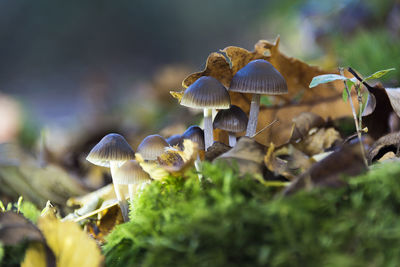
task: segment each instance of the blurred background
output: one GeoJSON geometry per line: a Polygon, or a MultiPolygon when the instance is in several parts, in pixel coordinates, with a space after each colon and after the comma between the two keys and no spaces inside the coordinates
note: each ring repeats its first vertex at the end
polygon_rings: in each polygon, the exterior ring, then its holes
{"type": "MultiPolygon", "coordinates": [[[[167,92],[181,89],[181,81],[189,74],[203,69],[208,54],[230,45],[238,46],[251,50],[256,42],[261,39],[274,40],[278,34],[281,38],[280,48],[286,54],[327,69],[335,70],[339,66],[351,66],[362,74],[366,75],[381,69],[393,67],[400,69],[400,1],[390,0],[374,0],[368,1],[346,0],[327,1],[311,0],[276,0],[260,1],[256,0],[184,1],[173,0],[135,1],[84,1],[22,0],[18,1],[2,0],[0,4],[0,143],[17,141],[26,150],[52,151],[47,159],[62,157],[66,169],[77,165],[77,159],[105,134],[109,132],[119,132],[128,137],[134,149],[144,136],[162,131],[165,136],[183,131],[188,125],[199,123],[201,116],[187,116],[187,110],[179,105],[167,92]]],[[[386,76],[384,81],[388,87],[397,87],[400,71],[386,76]]],[[[78,167],[77,173],[82,172],[82,167],[78,167]]]]}

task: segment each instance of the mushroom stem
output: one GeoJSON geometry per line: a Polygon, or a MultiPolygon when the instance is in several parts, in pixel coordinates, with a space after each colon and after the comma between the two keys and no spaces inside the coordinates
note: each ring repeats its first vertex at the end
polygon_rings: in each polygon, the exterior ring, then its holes
{"type": "Polygon", "coordinates": [[[228,132],[229,136],[229,146],[234,147],[236,144],[236,138],[235,133],[231,132],[228,132]]]}
{"type": "MultiPolygon", "coordinates": [[[[119,203],[119,204],[123,218],[125,222],[128,222],[129,220],[128,212],[129,210],[128,204],[126,200],[121,191],[121,189],[118,184],[115,183],[113,179],[113,183],[116,196],[119,203]]],[[[116,169],[119,168],[119,164],[117,162],[111,161],[110,160],[110,164],[111,176],[114,177],[116,169]]]]}
{"type": "Polygon", "coordinates": [[[135,189],[136,185],[134,184],[129,184],[128,187],[130,200],[132,204],[135,193],[136,190],[135,189]]]}
{"type": "Polygon", "coordinates": [[[211,146],[213,143],[213,135],[212,116],[212,109],[204,109],[204,133],[205,145],[205,149],[207,152],[207,148],[211,146]]]}
{"type": "Polygon", "coordinates": [[[259,109],[260,103],[260,95],[258,94],[253,94],[250,108],[249,119],[246,132],[246,136],[251,137],[256,133],[257,124],[258,120],[259,109]]]}
{"type": "Polygon", "coordinates": [[[198,172],[198,177],[200,182],[202,179],[202,174],[200,173],[201,169],[201,161],[199,153],[197,154],[197,158],[194,163],[196,171],[198,172]]]}

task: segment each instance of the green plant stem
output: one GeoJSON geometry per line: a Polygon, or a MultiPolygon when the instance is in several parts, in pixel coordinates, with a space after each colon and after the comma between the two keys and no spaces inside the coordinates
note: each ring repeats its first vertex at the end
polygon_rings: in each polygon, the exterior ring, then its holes
{"type": "MultiPolygon", "coordinates": [[[[357,118],[357,116],[354,105],[349,88],[348,87],[346,81],[343,81],[345,88],[346,91],[349,97],[349,103],[350,103],[356,128],[357,134],[361,148],[361,151],[363,158],[364,163],[367,168],[368,168],[368,164],[365,152],[364,146],[362,140],[359,122],[357,118]]],[[[340,74],[344,77],[343,68],[339,68],[340,74]]]]}

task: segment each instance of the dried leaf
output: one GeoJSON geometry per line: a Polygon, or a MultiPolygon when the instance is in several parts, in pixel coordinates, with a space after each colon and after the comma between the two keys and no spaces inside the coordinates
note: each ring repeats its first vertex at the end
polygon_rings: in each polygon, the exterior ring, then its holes
{"type": "Polygon", "coordinates": [[[231,147],[221,142],[216,141],[216,142],[213,143],[211,147],[209,147],[205,153],[205,160],[210,161],[212,161],[219,156],[228,151],[232,148],[231,147]]]}
{"type": "Polygon", "coordinates": [[[178,91],[180,92],[176,91],[170,91],[170,94],[180,102],[184,94],[184,91],[178,91]]]}
{"type": "Polygon", "coordinates": [[[293,131],[290,140],[292,142],[298,142],[298,140],[302,139],[308,136],[311,129],[315,128],[319,128],[325,125],[325,120],[321,117],[311,112],[302,112],[301,114],[297,116],[292,120],[294,124],[293,131]]]}
{"type": "Polygon", "coordinates": [[[44,238],[40,232],[39,229],[23,216],[11,211],[5,212],[0,212],[0,242],[6,245],[16,245],[24,241],[33,241],[44,242],[44,238]]]}
{"type": "Polygon", "coordinates": [[[329,186],[330,187],[337,187],[347,184],[342,178],[345,175],[354,176],[366,170],[359,142],[355,144],[343,146],[340,150],[334,152],[325,158],[315,164],[305,173],[296,178],[289,187],[285,189],[284,194],[291,194],[303,188],[309,189],[316,186],[321,187],[329,186]]]}
{"type": "MultiPolygon", "coordinates": [[[[62,222],[51,216],[48,216],[39,218],[38,225],[39,229],[42,231],[48,245],[56,257],[56,264],[61,267],[72,266],[79,266],[86,267],[101,266],[103,261],[103,257],[100,252],[100,251],[95,242],[81,230],[78,224],[71,222],[62,222]]],[[[38,258],[36,252],[37,248],[29,246],[27,254],[21,266],[37,266],[35,264],[43,264],[39,262],[36,262],[38,258]]]]}
{"type": "Polygon", "coordinates": [[[324,152],[327,149],[331,147],[336,143],[341,142],[342,140],[338,131],[333,128],[329,128],[325,129],[326,128],[315,129],[315,132],[307,136],[301,141],[297,143],[293,143],[293,147],[294,146],[301,151],[310,156],[324,152]]]}
{"type": "Polygon", "coordinates": [[[372,163],[374,160],[379,159],[385,154],[390,151],[396,153],[397,153],[398,148],[400,145],[400,132],[398,132],[394,133],[388,134],[378,139],[372,146],[367,153],[367,159],[369,163],[372,163]]]}
{"type": "Polygon", "coordinates": [[[237,164],[241,175],[245,175],[246,173],[250,173],[254,176],[263,177],[264,163],[264,157],[265,153],[264,150],[264,146],[258,143],[253,139],[246,137],[241,137],[237,143],[232,149],[216,158],[214,161],[220,161],[225,162],[229,164],[237,164]]]}
{"type": "Polygon", "coordinates": [[[367,86],[369,93],[367,102],[366,107],[363,113],[363,123],[368,127],[368,131],[369,135],[375,139],[377,139],[391,131],[389,122],[393,112],[395,112],[398,117],[400,116],[400,88],[383,88],[381,84],[379,84],[373,87],[367,86]]]}
{"type": "Polygon", "coordinates": [[[223,55],[219,53],[213,52],[208,56],[206,66],[204,70],[200,72],[194,73],[185,78],[183,82],[181,83],[184,88],[190,87],[189,86],[202,76],[211,76],[219,80],[225,87],[229,88],[231,80],[233,76],[229,64],[223,55]]]}

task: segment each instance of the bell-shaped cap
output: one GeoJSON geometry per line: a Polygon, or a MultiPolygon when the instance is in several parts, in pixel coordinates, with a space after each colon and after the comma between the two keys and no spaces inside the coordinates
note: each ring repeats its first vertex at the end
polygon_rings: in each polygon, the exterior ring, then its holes
{"type": "Polygon", "coordinates": [[[88,155],[86,159],[93,164],[100,166],[106,167],[110,167],[110,161],[114,161],[122,163],[128,160],[131,160],[135,158],[134,152],[123,136],[115,133],[111,133],[102,138],[100,142],[94,146],[88,155]]]}
{"type": "Polygon", "coordinates": [[[156,134],[154,135],[150,135],[143,139],[143,140],[139,145],[137,149],[137,153],[140,153],[143,159],[146,160],[157,160],[158,157],[163,153],[164,153],[166,147],[169,147],[169,145],[165,139],[161,136],[156,134]]]}
{"type": "Polygon", "coordinates": [[[272,95],[283,94],[288,93],[287,85],[285,80],[283,77],[274,66],[267,61],[262,59],[258,59],[250,62],[244,67],[237,72],[232,79],[229,90],[235,92],[246,93],[259,94],[272,95]]]}
{"type": "Polygon", "coordinates": [[[178,135],[173,135],[169,137],[166,139],[167,143],[171,146],[179,145],[182,140],[182,136],[177,134],[178,135]]]}
{"type": "Polygon", "coordinates": [[[138,184],[149,181],[151,180],[150,176],[146,173],[136,161],[137,160],[129,160],[124,163],[118,168],[114,171],[113,176],[113,182],[117,184],[122,184],[126,185],[131,184],[138,184]]]}
{"type": "Polygon", "coordinates": [[[204,136],[204,132],[199,126],[193,125],[195,126],[190,126],[182,135],[182,143],[184,139],[188,139],[194,142],[195,143],[197,143],[199,151],[200,150],[205,150],[204,136]]]}
{"type": "Polygon", "coordinates": [[[181,105],[193,108],[210,109],[228,109],[230,105],[230,97],[228,92],[224,86],[216,79],[210,76],[202,76],[186,89],[180,103],[181,105]]]}
{"type": "Polygon", "coordinates": [[[219,111],[216,116],[213,123],[213,127],[216,128],[224,130],[230,132],[242,132],[246,130],[247,126],[248,120],[247,116],[242,109],[235,105],[233,105],[228,109],[219,111]]]}

